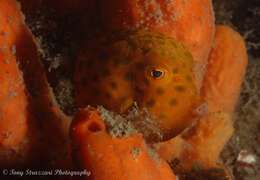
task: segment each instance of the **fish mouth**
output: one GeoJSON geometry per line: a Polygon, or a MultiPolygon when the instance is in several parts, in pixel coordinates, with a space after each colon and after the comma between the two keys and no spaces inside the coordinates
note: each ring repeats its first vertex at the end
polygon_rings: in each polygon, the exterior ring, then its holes
{"type": "Polygon", "coordinates": [[[106,110],[104,107],[100,106],[97,108],[106,124],[108,131],[112,136],[119,137],[130,136],[128,135],[133,134],[137,133],[142,134],[142,135],[147,143],[154,143],[161,142],[164,140],[164,136],[161,129],[159,127],[156,120],[154,120],[150,113],[144,108],[140,108],[138,107],[136,102],[134,102],[134,103],[128,110],[128,111],[123,114],[119,113],[118,114],[112,111],[106,110]]]}
{"type": "Polygon", "coordinates": [[[159,117],[151,113],[148,108],[139,105],[133,98],[129,97],[124,99],[120,107],[119,115],[123,116],[126,120],[128,122],[135,128],[136,132],[141,133],[147,142],[151,143],[155,143],[169,140],[170,139],[177,136],[183,132],[188,128],[191,127],[188,125],[192,122],[196,121],[196,118],[191,118],[191,122],[181,125],[176,126],[174,129],[167,129],[163,127],[162,126],[161,122],[165,120],[165,119],[159,117]]]}
{"type": "Polygon", "coordinates": [[[151,143],[155,143],[160,142],[171,139],[173,136],[172,132],[169,132],[161,128],[158,117],[157,117],[153,115],[149,112],[148,108],[144,107],[140,107],[139,104],[130,97],[125,99],[124,100],[120,107],[119,115],[120,115],[124,118],[127,123],[130,123],[133,128],[137,131],[135,132],[141,133],[146,141],[146,142],[151,143]]]}
{"type": "Polygon", "coordinates": [[[133,99],[134,98],[129,97],[129,98],[124,99],[121,105],[119,110],[120,114],[124,114],[128,112],[136,103],[133,99]]]}

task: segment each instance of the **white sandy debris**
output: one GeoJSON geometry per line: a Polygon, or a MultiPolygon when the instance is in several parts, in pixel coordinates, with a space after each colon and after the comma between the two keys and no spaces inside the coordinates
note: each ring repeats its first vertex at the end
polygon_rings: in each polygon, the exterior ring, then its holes
{"type": "Polygon", "coordinates": [[[255,155],[251,153],[246,150],[244,150],[240,151],[240,152],[237,159],[238,162],[243,163],[250,165],[252,165],[256,163],[256,157],[255,155]]]}

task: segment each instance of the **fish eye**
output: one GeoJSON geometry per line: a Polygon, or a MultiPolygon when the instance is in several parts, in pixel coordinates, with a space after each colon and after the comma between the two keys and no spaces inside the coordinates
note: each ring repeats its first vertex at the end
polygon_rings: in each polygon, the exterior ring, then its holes
{"type": "Polygon", "coordinates": [[[153,79],[158,79],[162,78],[165,74],[164,70],[160,69],[152,69],[150,72],[151,77],[155,78],[153,79]]]}

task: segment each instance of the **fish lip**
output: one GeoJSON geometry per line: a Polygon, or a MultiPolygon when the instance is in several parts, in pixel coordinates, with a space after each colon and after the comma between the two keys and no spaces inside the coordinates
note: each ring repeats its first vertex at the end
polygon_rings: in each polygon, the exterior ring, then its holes
{"type": "Polygon", "coordinates": [[[134,98],[129,97],[131,98],[127,98],[121,103],[120,108],[120,114],[126,113],[133,107],[135,103],[133,99],[134,98]]]}

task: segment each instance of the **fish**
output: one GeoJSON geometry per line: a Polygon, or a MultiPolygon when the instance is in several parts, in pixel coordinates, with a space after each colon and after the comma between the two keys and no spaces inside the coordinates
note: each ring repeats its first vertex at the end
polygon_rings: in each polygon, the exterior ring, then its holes
{"type": "Polygon", "coordinates": [[[191,54],[184,45],[174,39],[160,33],[143,29],[137,30],[123,30],[104,35],[104,37],[97,38],[83,46],[78,56],[75,69],[74,84],[75,82],[75,96],[77,107],[82,108],[88,106],[97,106],[101,105],[110,110],[122,114],[126,113],[133,104],[137,104],[138,108],[145,109],[151,114],[152,118],[160,129],[164,140],[172,138],[188,127],[196,116],[194,111],[201,101],[200,95],[195,83],[194,66],[194,61],[191,54]]]}

